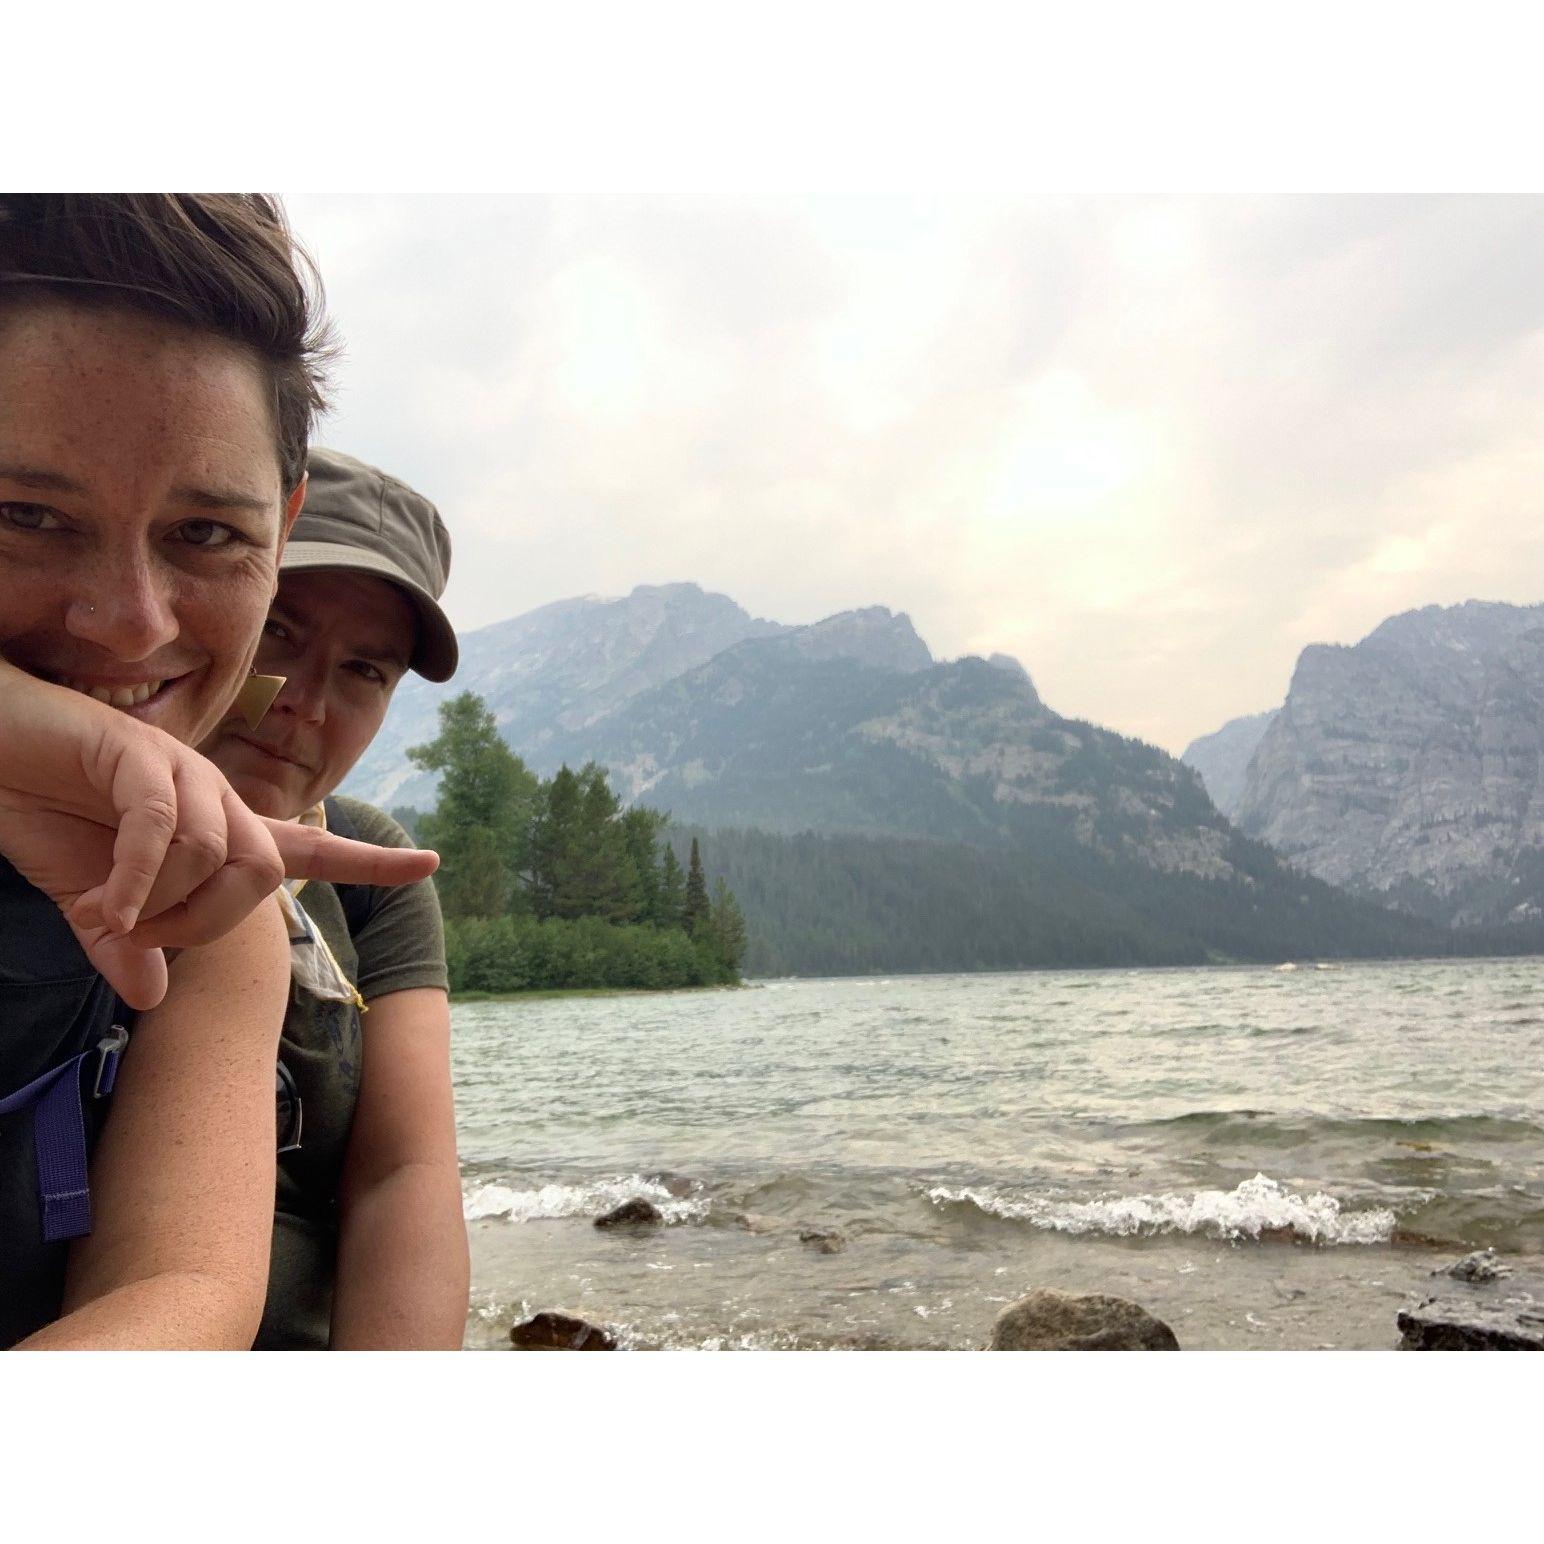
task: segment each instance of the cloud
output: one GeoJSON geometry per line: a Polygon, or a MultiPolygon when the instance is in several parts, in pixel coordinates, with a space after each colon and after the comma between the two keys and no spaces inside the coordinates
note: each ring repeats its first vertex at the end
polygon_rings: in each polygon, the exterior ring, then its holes
{"type": "Polygon", "coordinates": [[[348,347],[338,413],[322,437],[402,474],[440,502],[457,536],[450,614],[468,629],[569,594],[626,592],[634,583],[689,578],[730,594],[756,613],[795,622],[874,602],[906,610],[939,655],[1004,650],[1021,656],[1051,705],[1176,749],[1230,717],[1279,702],[1303,644],[1360,638],[1389,612],[1435,601],[1544,599],[1544,557],[1533,535],[1544,443],[1544,202],[1536,198],[978,199],[539,200],[293,197],[289,211],[321,264],[348,347]]]}

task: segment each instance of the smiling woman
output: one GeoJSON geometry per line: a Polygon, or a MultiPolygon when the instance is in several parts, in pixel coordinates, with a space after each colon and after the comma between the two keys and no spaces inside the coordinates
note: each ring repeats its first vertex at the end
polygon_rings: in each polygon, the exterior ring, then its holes
{"type": "MultiPolygon", "coordinates": [[[[261,1312],[274,1176],[273,1063],[289,974],[282,917],[264,898],[303,847],[285,852],[190,745],[220,722],[250,668],[286,534],[304,496],[303,466],[311,419],[321,404],[317,312],[277,205],[254,195],[1,195],[0,200],[0,999],[6,1030],[0,1048],[0,1346],[249,1346],[261,1312]],[[168,970],[157,945],[185,946],[168,970]]],[[[370,851],[338,877],[392,881],[428,873],[433,857],[370,851]]],[[[309,872],[327,859],[312,839],[309,872]]]]}

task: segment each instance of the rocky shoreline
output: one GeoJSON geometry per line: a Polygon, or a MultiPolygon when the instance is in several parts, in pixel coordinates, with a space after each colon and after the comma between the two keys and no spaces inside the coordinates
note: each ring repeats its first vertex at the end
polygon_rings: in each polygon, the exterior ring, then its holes
{"type": "MultiPolygon", "coordinates": [[[[1389,1345],[1408,1350],[1544,1350],[1544,1270],[1511,1264],[1485,1249],[1433,1270],[1430,1289],[1412,1293],[1392,1325],[1389,1345]]],[[[982,1350],[1179,1350],[1182,1345],[1171,1326],[1132,1299],[1100,1292],[1071,1292],[1037,1287],[1000,1310],[982,1350]]],[[[597,1324],[564,1310],[545,1310],[527,1316],[508,1330],[508,1344],[519,1350],[623,1350],[626,1337],[615,1325],[597,1324]]],[[[735,1216],[735,1224],[754,1235],[780,1235],[820,1255],[836,1255],[847,1248],[847,1236],[830,1226],[746,1213],[735,1216]]],[[[591,1221],[601,1232],[648,1233],[667,1222],[659,1208],[643,1197],[633,1197],[591,1221]]],[[[670,1176],[683,1191],[696,1182],[670,1176]]],[[[851,1349],[870,1348],[862,1340],[853,1340],[851,1349]]]]}

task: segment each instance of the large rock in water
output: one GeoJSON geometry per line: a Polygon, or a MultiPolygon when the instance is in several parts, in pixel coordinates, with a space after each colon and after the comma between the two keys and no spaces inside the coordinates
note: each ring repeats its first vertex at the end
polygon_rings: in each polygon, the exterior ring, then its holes
{"type": "Polygon", "coordinates": [[[511,1345],[517,1350],[538,1351],[592,1351],[617,1349],[617,1342],[609,1332],[582,1319],[553,1312],[542,1312],[512,1327],[510,1334],[511,1345]]]}
{"type": "Polygon", "coordinates": [[[658,1208],[645,1198],[635,1197],[622,1203],[611,1211],[595,1219],[594,1226],[600,1229],[608,1229],[657,1225],[663,1222],[663,1215],[658,1208]]]}
{"type": "Polygon", "coordinates": [[[1005,1308],[995,1321],[988,1349],[1006,1351],[1066,1350],[1179,1350],[1177,1339],[1169,1326],[1129,1300],[1101,1294],[1072,1294],[1041,1288],[1005,1308]]]}
{"type": "Polygon", "coordinates": [[[1436,1291],[1397,1315],[1402,1350],[1544,1350],[1544,1276],[1536,1272],[1516,1274],[1489,1251],[1482,1251],[1433,1274],[1444,1280],[1436,1291]]]}

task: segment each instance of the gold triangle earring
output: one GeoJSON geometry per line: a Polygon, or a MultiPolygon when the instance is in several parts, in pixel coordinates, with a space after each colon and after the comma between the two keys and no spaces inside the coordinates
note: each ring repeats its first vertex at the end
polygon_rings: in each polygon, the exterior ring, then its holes
{"type": "Polygon", "coordinates": [[[256,730],[268,712],[277,696],[286,683],[287,678],[283,676],[257,674],[253,669],[236,696],[234,706],[250,730],[256,730]]]}

